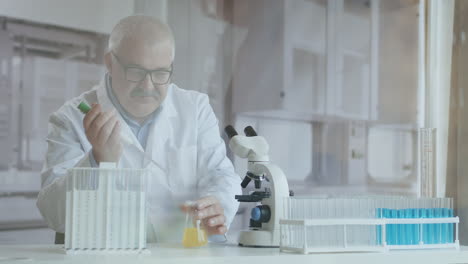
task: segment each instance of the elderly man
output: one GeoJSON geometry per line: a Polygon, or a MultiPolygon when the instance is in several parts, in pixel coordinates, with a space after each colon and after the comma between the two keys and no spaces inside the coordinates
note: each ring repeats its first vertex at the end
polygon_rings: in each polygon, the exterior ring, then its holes
{"type": "MultiPolygon", "coordinates": [[[[205,94],[181,89],[171,82],[175,50],[172,32],[167,25],[151,17],[136,15],[120,20],[111,33],[107,52],[104,58],[108,72],[100,85],[74,99],[67,102],[56,112],[51,115],[49,120],[48,149],[42,175],[42,187],[36,204],[52,229],[63,233],[65,228],[65,177],[67,169],[75,167],[97,167],[100,162],[116,162],[119,168],[148,168],[159,172],[151,175],[148,186],[148,200],[149,212],[147,237],[149,242],[161,241],[165,231],[170,230],[178,211],[190,209],[182,205],[187,200],[196,201],[195,218],[202,220],[202,224],[209,235],[225,234],[238,208],[234,195],[240,193],[239,178],[235,173],[231,162],[226,156],[225,145],[219,134],[218,122],[205,94]],[[93,106],[85,116],[76,107],[82,100],[93,106]],[[150,160],[154,160],[164,168],[165,173],[157,169],[150,160]],[[133,144],[127,144],[121,140],[122,136],[130,138],[133,144]]],[[[169,232],[169,237],[177,234],[169,232]]]]}

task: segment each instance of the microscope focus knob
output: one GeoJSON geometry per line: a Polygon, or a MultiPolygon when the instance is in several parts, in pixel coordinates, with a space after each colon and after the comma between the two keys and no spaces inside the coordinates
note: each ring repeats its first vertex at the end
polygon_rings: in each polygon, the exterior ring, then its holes
{"type": "Polygon", "coordinates": [[[265,205],[261,205],[256,207],[251,210],[251,219],[258,222],[262,222],[265,223],[269,221],[271,217],[271,212],[269,206],[265,205]]]}

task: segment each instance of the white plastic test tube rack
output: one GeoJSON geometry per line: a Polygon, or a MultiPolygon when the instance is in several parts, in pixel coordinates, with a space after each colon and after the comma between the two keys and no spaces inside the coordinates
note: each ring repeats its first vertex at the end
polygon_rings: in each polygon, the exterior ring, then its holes
{"type": "Polygon", "coordinates": [[[280,244],[281,249],[285,251],[312,252],[369,251],[384,251],[394,249],[436,248],[459,248],[458,235],[458,217],[453,217],[453,198],[417,198],[386,196],[376,196],[304,197],[296,196],[285,198],[284,204],[284,218],[280,222],[281,231],[280,244]],[[394,213],[413,212],[444,212],[445,214],[400,216],[380,214],[384,211],[394,213]],[[425,227],[420,231],[418,227],[425,227]]]}
{"type": "Polygon", "coordinates": [[[138,169],[116,169],[114,163],[101,163],[100,168],[76,168],[70,169],[67,179],[66,206],[65,249],[68,254],[74,254],[125,253],[142,253],[146,251],[146,200],[145,191],[147,180],[147,171],[138,169]]]}
{"type": "Polygon", "coordinates": [[[460,249],[458,234],[459,217],[452,217],[451,218],[413,219],[324,219],[280,220],[280,250],[286,252],[297,252],[305,254],[323,252],[386,252],[390,250],[425,249],[433,249],[450,248],[458,250],[460,249]],[[411,224],[416,225],[419,230],[419,242],[414,245],[389,245],[385,242],[388,231],[386,227],[389,224],[411,224]],[[455,224],[455,239],[453,242],[440,244],[424,244],[423,239],[425,230],[423,226],[429,224],[455,224]],[[373,235],[374,239],[370,239],[365,242],[354,239],[350,234],[349,231],[357,228],[369,230],[368,237],[371,238],[378,226],[381,230],[382,242],[378,242],[373,235]],[[326,243],[326,241],[316,241],[315,232],[320,229],[325,230],[332,227],[335,230],[339,230],[338,237],[335,237],[333,243],[326,243]]]}

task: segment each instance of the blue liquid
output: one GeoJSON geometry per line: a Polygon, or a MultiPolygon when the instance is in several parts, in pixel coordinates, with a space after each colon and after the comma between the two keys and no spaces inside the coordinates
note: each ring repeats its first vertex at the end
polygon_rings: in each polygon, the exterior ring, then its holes
{"type": "MultiPolygon", "coordinates": [[[[407,225],[406,226],[406,231],[405,235],[406,239],[406,244],[411,245],[415,244],[415,236],[414,238],[415,230],[415,225],[413,224],[409,224],[407,225]]],[[[413,213],[413,209],[406,209],[404,210],[405,216],[403,216],[407,219],[411,219],[414,218],[413,213]]]]}
{"type": "MultiPolygon", "coordinates": [[[[429,232],[429,224],[423,224],[422,233],[423,238],[422,241],[424,244],[428,244],[429,242],[428,236],[429,232]]],[[[422,218],[428,218],[426,209],[422,208],[420,209],[421,217],[422,218]]]]}
{"type": "MultiPolygon", "coordinates": [[[[412,244],[416,245],[419,244],[420,240],[420,231],[421,225],[419,224],[415,224],[414,227],[414,243],[412,244]]],[[[413,218],[420,218],[420,210],[417,208],[413,209],[412,208],[413,214],[413,218]]]]}
{"type": "MultiPolygon", "coordinates": [[[[377,227],[376,225],[376,239],[377,245],[381,245],[382,243],[382,227],[378,225],[377,227]]],[[[382,208],[376,208],[376,218],[382,218],[382,208]]]]}
{"type": "MultiPolygon", "coordinates": [[[[435,244],[435,238],[436,224],[429,224],[428,235],[428,244],[435,244]]],[[[427,209],[428,213],[428,218],[435,218],[434,215],[435,211],[431,208],[432,209],[427,209]]]]}
{"type": "MultiPolygon", "coordinates": [[[[454,224],[386,224],[386,241],[388,245],[416,245],[421,243],[428,244],[437,244],[454,243],[454,224]],[[422,238],[421,235],[421,229],[422,231],[422,238]]],[[[445,208],[422,208],[400,209],[401,210],[382,208],[376,208],[376,218],[403,218],[407,219],[428,218],[436,218],[453,217],[453,209],[445,208]]],[[[377,242],[379,245],[383,243],[381,226],[376,226],[377,242]]]]}
{"type": "MultiPolygon", "coordinates": [[[[393,245],[399,245],[401,240],[400,233],[401,225],[399,224],[394,224],[394,230],[392,234],[393,241],[393,245]]],[[[391,218],[395,219],[399,217],[398,210],[393,209],[392,211],[391,209],[391,218]]]]}
{"type": "MultiPolygon", "coordinates": [[[[442,230],[442,224],[434,224],[434,242],[435,244],[439,244],[441,243],[441,239],[442,235],[441,236],[442,230]]],[[[434,208],[433,211],[433,217],[436,218],[440,218],[441,216],[441,212],[440,208],[434,208]]]]}
{"type": "MultiPolygon", "coordinates": [[[[408,240],[406,235],[408,234],[408,225],[406,224],[398,224],[398,229],[397,244],[400,245],[406,245],[408,244],[408,240]]],[[[396,210],[397,212],[397,218],[403,219],[406,218],[405,211],[404,209],[399,209],[401,210],[396,210]]]]}
{"type": "MultiPolygon", "coordinates": [[[[448,232],[448,241],[449,243],[453,243],[454,241],[454,225],[456,224],[452,223],[451,224],[447,224],[449,225],[448,232]]],[[[454,214],[453,209],[448,209],[448,213],[449,217],[454,217],[454,214]]]]}
{"type": "MultiPolygon", "coordinates": [[[[448,241],[448,234],[449,224],[442,224],[441,229],[441,240],[440,242],[444,244],[446,243],[450,243],[448,241]]],[[[442,211],[440,217],[448,217],[448,208],[442,208],[438,210],[442,211]]]]}

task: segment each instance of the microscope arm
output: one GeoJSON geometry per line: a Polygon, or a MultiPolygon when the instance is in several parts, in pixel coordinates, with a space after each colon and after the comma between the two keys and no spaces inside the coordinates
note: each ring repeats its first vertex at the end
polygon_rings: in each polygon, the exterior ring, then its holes
{"type": "Polygon", "coordinates": [[[276,165],[268,163],[267,164],[260,163],[254,164],[251,166],[258,172],[263,172],[265,176],[269,181],[270,185],[270,197],[262,200],[262,204],[270,207],[271,218],[269,222],[263,224],[265,229],[273,230],[275,229],[279,229],[279,219],[284,218],[283,205],[285,198],[289,197],[289,188],[286,177],[281,169],[276,165]]]}

